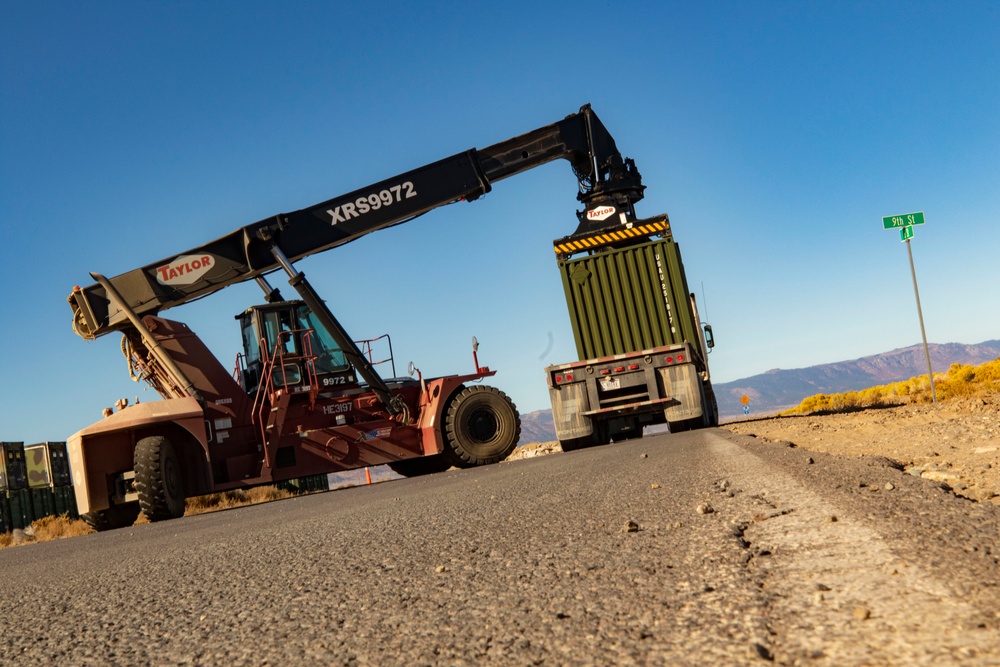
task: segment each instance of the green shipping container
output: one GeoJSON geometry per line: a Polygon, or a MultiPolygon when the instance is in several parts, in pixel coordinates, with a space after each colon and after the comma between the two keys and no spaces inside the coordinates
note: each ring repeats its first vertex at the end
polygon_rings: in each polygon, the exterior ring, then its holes
{"type": "Polygon", "coordinates": [[[14,529],[22,529],[28,527],[34,519],[30,493],[29,489],[9,490],[7,495],[11,516],[11,527],[14,529]]]}
{"type": "Polygon", "coordinates": [[[692,344],[704,358],[700,333],[697,329],[679,249],[673,239],[669,237],[630,247],[559,262],[567,304],[579,358],[583,360],[610,356],[686,342],[692,344]]]}
{"type": "Polygon", "coordinates": [[[0,492],[0,533],[12,532],[13,528],[9,502],[6,493],[0,492]]]}
{"type": "Polygon", "coordinates": [[[27,483],[24,449],[23,442],[0,442],[0,494],[9,490],[17,490],[27,488],[27,483]]]}
{"type": "Polygon", "coordinates": [[[32,515],[34,520],[40,519],[48,516],[52,516],[56,514],[56,509],[54,493],[52,487],[28,488],[31,501],[32,509],[32,515]]]}
{"type": "Polygon", "coordinates": [[[55,500],[55,508],[56,514],[60,516],[65,515],[72,519],[79,519],[79,514],[77,509],[74,489],[70,486],[54,487],[53,492],[55,500]]]}

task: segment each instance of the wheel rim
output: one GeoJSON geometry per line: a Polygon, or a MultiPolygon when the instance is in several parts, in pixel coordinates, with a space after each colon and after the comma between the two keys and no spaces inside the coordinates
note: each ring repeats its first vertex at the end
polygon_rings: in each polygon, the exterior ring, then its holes
{"type": "Polygon", "coordinates": [[[169,498],[174,499],[179,497],[180,493],[180,480],[176,464],[172,457],[167,457],[164,462],[163,477],[165,495],[169,498]]]}
{"type": "Polygon", "coordinates": [[[472,413],[468,421],[468,431],[470,436],[479,443],[486,443],[496,438],[499,428],[499,423],[497,417],[492,410],[481,408],[472,413]]]}

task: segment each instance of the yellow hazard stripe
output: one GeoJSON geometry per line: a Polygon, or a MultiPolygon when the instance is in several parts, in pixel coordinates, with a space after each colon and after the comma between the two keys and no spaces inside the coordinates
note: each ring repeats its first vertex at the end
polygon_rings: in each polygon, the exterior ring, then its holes
{"type": "Polygon", "coordinates": [[[606,232],[553,246],[556,253],[563,253],[606,245],[615,242],[642,235],[646,235],[669,230],[669,223],[662,221],[654,223],[606,232]]]}

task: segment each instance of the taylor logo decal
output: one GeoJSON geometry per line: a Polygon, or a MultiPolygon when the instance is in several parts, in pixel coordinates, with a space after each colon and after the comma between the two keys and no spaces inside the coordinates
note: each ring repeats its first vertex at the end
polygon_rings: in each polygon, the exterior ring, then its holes
{"type": "Polygon", "coordinates": [[[216,261],[212,255],[206,254],[202,255],[190,255],[178,257],[169,263],[155,269],[158,282],[165,285],[189,285],[196,282],[215,266],[216,261]]]}
{"type": "Polygon", "coordinates": [[[587,211],[587,219],[601,221],[615,214],[617,210],[611,206],[610,206],[593,209],[587,211]]]}

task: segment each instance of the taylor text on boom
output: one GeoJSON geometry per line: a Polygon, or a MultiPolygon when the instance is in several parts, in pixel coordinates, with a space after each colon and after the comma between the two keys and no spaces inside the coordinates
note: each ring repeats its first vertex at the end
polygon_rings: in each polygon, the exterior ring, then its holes
{"type": "Polygon", "coordinates": [[[214,258],[210,255],[202,255],[200,256],[186,256],[180,257],[166,265],[156,268],[158,282],[163,284],[186,283],[189,281],[181,281],[177,279],[186,278],[193,281],[211,269],[214,264],[214,258]]]}

